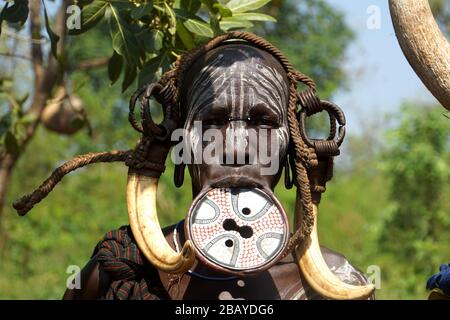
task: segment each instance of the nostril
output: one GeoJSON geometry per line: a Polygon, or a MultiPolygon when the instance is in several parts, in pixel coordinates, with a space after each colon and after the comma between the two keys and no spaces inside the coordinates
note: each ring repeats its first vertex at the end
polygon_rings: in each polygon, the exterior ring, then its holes
{"type": "Polygon", "coordinates": [[[245,130],[241,131],[237,130],[231,130],[226,132],[226,135],[223,143],[222,162],[224,165],[236,167],[252,164],[252,159],[255,158],[250,155],[249,144],[249,139],[248,135],[245,130]]]}

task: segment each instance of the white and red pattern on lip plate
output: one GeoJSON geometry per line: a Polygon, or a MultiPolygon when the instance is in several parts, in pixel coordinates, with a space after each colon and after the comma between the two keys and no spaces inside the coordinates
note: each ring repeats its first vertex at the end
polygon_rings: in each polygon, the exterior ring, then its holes
{"type": "Polygon", "coordinates": [[[288,222],[282,208],[265,192],[259,189],[233,188],[217,188],[210,190],[196,201],[190,211],[188,227],[189,236],[197,250],[206,260],[223,268],[235,271],[250,271],[254,269],[260,269],[271,262],[280,255],[284,248],[289,234],[288,222]]]}

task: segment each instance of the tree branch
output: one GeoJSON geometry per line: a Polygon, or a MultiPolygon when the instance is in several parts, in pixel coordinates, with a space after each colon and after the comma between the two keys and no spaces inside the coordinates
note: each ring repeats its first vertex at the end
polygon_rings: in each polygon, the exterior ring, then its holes
{"type": "MultiPolygon", "coordinates": [[[[42,50],[41,43],[32,41],[31,44],[31,53],[34,75],[35,73],[35,89],[37,89],[37,84],[41,81],[43,73],[43,55],[42,50]]],[[[39,1],[29,1],[30,21],[30,33],[31,39],[40,38],[41,26],[40,16],[41,2],[39,1]]]]}
{"type": "MultiPolygon", "coordinates": [[[[39,45],[39,51],[35,44],[32,44],[33,64],[35,67],[35,91],[31,105],[26,114],[34,114],[37,116],[35,121],[28,126],[26,132],[26,137],[24,143],[25,145],[33,135],[38,124],[39,124],[41,114],[51,93],[53,88],[57,83],[62,81],[63,75],[63,67],[55,58],[50,51],[47,58],[47,66],[41,74],[42,60],[42,50],[39,45]]],[[[67,34],[66,17],[66,10],[71,1],[68,0],[63,0],[58,10],[54,29],[55,33],[59,35],[60,39],[57,46],[57,52],[62,58],[62,62],[64,59],[64,52],[67,34]]],[[[33,11],[39,15],[39,11],[34,11],[38,6],[40,9],[40,1],[30,1],[30,15],[33,11]]],[[[35,25],[36,30],[32,28],[32,31],[37,31],[37,25],[35,25]]],[[[36,16],[34,20],[38,20],[36,16]]]]}
{"type": "Polygon", "coordinates": [[[93,68],[97,68],[102,67],[108,64],[109,60],[109,58],[108,57],[104,57],[102,58],[95,58],[89,59],[82,61],[75,66],[74,69],[79,69],[84,70],[93,68]]]}

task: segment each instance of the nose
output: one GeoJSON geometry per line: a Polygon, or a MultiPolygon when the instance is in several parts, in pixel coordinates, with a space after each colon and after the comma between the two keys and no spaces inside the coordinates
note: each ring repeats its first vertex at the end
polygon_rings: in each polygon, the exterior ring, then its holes
{"type": "Polygon", "coordinates": [[[238,119],[240,120],[232,120],[229,124],[225,131],[224,147],[224,151],[223,164],[231,166],[240,166],[245,165],[250,163],[249,148],[249,134],[247,128],[247,124],[245,120],[238,119]]]}

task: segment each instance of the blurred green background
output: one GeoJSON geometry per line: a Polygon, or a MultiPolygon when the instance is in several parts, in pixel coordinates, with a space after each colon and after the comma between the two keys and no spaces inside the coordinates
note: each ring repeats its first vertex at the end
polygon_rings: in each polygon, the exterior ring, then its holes
{"type": "MultiPolygon", "coordinates": [[[[425,284],[429,276],[437,272],[439,264],[450,261],[450,165],[449,121],[442,107],[405,101],[399,113],[379,115],[384,119],[383,125],[375,128],[373,134],[348,132],[341,158],[337,163],[333,180],[328,185],[320,206],[319,233],[321,244],[340,252],[363,271],[373,264],[381,269],[381,288],[377,292],[377,299],[427,299],[425,284]],[[383,136],[382,142],[374,137],[383,136]]],[[[128,223],[125,196],[127,169],[123,164],[99,164],[79,170],[67,176],[43,202],[39,204],[25,217],[19,217],[11,207],[13,201],[38,186],[56,166],[78,154],[132,148],[139,137],[127,122],[127,101],[136,84],[122,94],[120,84],[110,85],[106,67],[71,71],[70,87],[83,101],[92,131],[91,136],[85,128],[70,136],[59,135],[40,126],[16,164],[7,185],[7,197],[0,219],[0,299],[59,299],[64,294],[69,265],[85,266],[96,244],[106,232],[128,223]]],[[[346,25],[342,12],[323,1],[272,1],[263,10],[277,19],[277,23],[257,24],[252,29],[278,46],[299,69],[317,81],[321,98],[332,98],[334,92],[348,85],[342,66],[345,50],[354,40],[354,32],[346,25]]],[[[162,177],[158,194],[161,225],[172,224],[183,218],[191,202],[189,178],[179,190],[173,186],[173,167],[169,160],[167,170],[162,177]]],[[[69,60],[110,57],[112,50],[106,27],[100,24],[83,36],[69,38],[68,47],[69,60]]],[[[22,93],[33,76],[28,62],[1,57],[0,76],[13,76],[11,87],[22,93]]],[[[280,185],[275,192],[288,212],[293,212],[295,192],[280,185]]],[[[313,121],[311,132],[318,134],[326,127],[326,120],[319,117],[313,121]]],[[[11,39],[2,35],[0,49],[11,48],[11,39]]],[[[6,114],[10,108],[7,100],[0,100],[1,114],[6,114]]],[[[448,12],[436,5],[436,15],[445,20],[448,12]]],[[[28,50],[27,43],[16,44],[15,50],[28,50]]]]}

